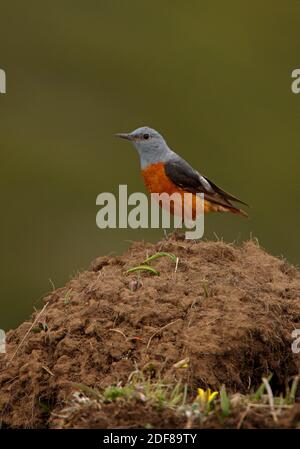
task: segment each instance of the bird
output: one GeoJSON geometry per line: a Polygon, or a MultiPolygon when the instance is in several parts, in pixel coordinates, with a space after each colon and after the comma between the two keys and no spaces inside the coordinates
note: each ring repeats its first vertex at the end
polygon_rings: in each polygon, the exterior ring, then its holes
{"type": "MultiPolygon", "coordinates": [[[[129,133],[117,133],[116,136],[129,141],[133,144],[139,154],[140,160],[141,171],[146,187],[150,194],[155,193],[159,194],[166,193],[171,196],[174,193],[179,193],[182,199],[185,193],[190,193],[192,198],[192,208],[193,218],[195,218],[196,208],[197,194],[204,194],[204,213],[213,212],[228,212],[248,218],[248,214],[242,209],[232,203],[238,203],[248,207],[248,204],[229,193],[223,190],[205,176],[201,174],[196,170],[185,160],[171,149],[162,135],[157,131],[147,126],[142,126],[129,133]]],[[[174,207],[170,212],[174,214],[174,207]]]]}

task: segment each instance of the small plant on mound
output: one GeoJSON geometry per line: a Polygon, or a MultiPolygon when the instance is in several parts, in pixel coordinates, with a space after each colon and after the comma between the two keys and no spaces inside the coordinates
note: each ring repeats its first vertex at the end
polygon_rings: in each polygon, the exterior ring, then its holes
{"type": "Polygon", "coordinates": [[[129,399],[132,393],[132,388],[129,386],[122,387],[116,386],[110,386],[105,389],[103,394],[105,401],[112,402],[118,399],[129,399]]]}
{"type": "Polygon", "coordinates": [[[135,272],[140,272],[145,271],[151,273],[149,274],[158,275],[158,277],[160,273],[155,269],[148,264],[162,257],[167,257],[171,259],[176,265],[177,268],[178,263],[178,259],[174,254],[165,252],[158,252],[144,260],[141,264],[135,267],[128,269],[125,273],[125,275],[135,272]]]}
{"type": "Polygon", "coordinates": [[[159,409],[168,408],[175,408],[180,403],[185,400],[184,391],[184,387],[179,383],[174,386],[165,383],[159,379],[156,381],[151,380],[151,378],[146,376],[142,371],[137,370],[130,375],[129,382],[125,385],[111,386],[106,388],[103,394],[104,399],[107,401],[114,401],[118,400],[129,401],[140,401],[144,403],[149,403],[153,406],[159,409]]]}
{"type": "Polygon", "coordinates": [[[212,392],[210,388],[206,390],[202,389],[203,388],[198,388],[198,392],[197,397],[195,402],[200,404],[199,405],[200,409],[204,415],[208,415],[213,408],[214,401],[217,396],[219,393],[216,391],[212,392]]]}

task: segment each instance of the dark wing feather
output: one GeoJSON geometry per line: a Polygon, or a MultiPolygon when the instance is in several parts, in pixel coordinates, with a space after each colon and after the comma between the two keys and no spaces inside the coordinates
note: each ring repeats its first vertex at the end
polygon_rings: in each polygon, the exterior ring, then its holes
{"type": "Polygon", "coordinates": [[[246,206],[248,206],[249,205],[238,198],[232,195],[225,191],[220,188],[215,184],[207,178],[205,176],[205,178],[213,188],[214,190],[220,194],[225,197],[229,200],[231,200],[237,202],[246,206]]]}
{"type": "Polygon", "coordinates": [[[187,162],[180,158],[176,159],[175,158],[165,163],[165,173],[175,185],[191,193],[204,193],[206,199],[212,202],[226,207],[235,208],[231,203],[230,200],[237,201],[246,205],[242,201],[226,192],[221,189],[209,180],[200,174],[190,166],[187,162]]]}

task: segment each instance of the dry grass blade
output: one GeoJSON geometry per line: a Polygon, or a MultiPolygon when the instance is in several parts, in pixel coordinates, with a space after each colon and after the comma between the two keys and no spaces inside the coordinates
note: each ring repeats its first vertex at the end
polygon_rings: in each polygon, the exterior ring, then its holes
{"type": "Polygon", "coordinates": [[[248,414],[250,410],[250,405],[247,405],[247,406],[246,410],[242,414],[239,421],[237,425],[237,429],[240,429],[242,426],[244,421],[248,414]]]}
{"type": "Polygon", "coordinates": [[[114,332],[121,334],[124,338],[126,341],[127,339],[126,335],[120,330],[118,329],[110,329],[107,331],[114,332]]]}
{"type": "Polygon", "coordinates": [[[43,365],[42,367],[46,372],[52,376],[54,376],[53,372],[46,366],[43,365]]]}
{"type": "Polygon", "coordinates": [[[28,330],[25,334],[21,341],[17,347],[10,360],[8,361],[7,366],[8,367],[12,362],[18,352],[24,343],[27,337],[35,325],[39,320],[46,309],[49,303],[48,301],[44,306],[42,310],[40,312],[36,317],[32,324],[28,330]]]}
{"type": "Polygon", "coordinates": [[[181,319],[177,319],[177,320],[171,322],[160,328],[153,334],[152,335],[149,339],[149,340],[147,344],[147,349],[149,349],[149,347],[153,338],[164,330],[168,327],[174,324],[179,321],[181,321],[181,319]]]}
{"type": "Polygon", "coordinates": [[[176,260],[175,268],[174,272],[176,273],[178,269],[179,257],[177,257],[176,260]]]}
{"type": "Polygon", "coordinates": [[[185,358],[173,364],[173,366],[176,370],[177,369],[188,367],[190,360],[190,358],[188,357],[186,358],[185,358]]]}
{"type": "Polygon", "coordinates": [[[264,378],[262,378],[264,385],[265,385],[268,396],[271,413],[275,422],[277,422],[278,421],[274,406],[274,398],[272,390],[270,385],[268,379],[264,378]]]}

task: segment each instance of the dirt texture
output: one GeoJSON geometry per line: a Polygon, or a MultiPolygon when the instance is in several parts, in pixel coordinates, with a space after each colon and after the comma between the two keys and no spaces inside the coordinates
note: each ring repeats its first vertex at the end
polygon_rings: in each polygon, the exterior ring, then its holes
{"type": "MultiPolygon", "coordinates": [[[[272,386],[274,393],[283,389],[288,378],[299,373],[300,355],[291,351],[292,331],[300,326],[300,271],[283,260],[269,255],[253,240],[238,246],[221,242],[191,242],[174,235],[168,239],[155,244],[140,242],[134,243],[124,255],[116,257],[100,257],[92,263],[90,269],[79,274],[64,287],[54,291],[44,298],[44,309],[34,313],[30,321],[24,323],[7,334],[7,354],[0,354],[0,421],[3,427],[56,427],[57,417],[74,391],[74,382],[100,390],[109,385],[127,382],[129,376],[136,369],[146,370],[151,365],[151,376],[161,378],[170,383],[181,381],[188,385],[190,394],[194,395],[198,387],[219,390],[223,383],[229,392],[249,393],[260,385],[262,377],[273,373],[272,386]],[[150,263],[161,275],[131,273],[125,276],[125,271],[139,264],[158,251],[172,252],[178,259],[176,264],[168,257],[163,257],[150,263]],[[190,359],[188,369],[176,370],[173,365],[186,357],[190,359]]],[[[76,427],[182,427],[186,425],[184,418],[168,411],[150,410],[147,404],[121,406],[118,402],[105,405],[102,410],[87,409],[63,426],[76,427]]],[[[274,422],[269,423],[255,410],[248,413],[241,424],[247,427],[274,427],[274,422]]],[[[283,413],[278,426],[295,427],[299,421],[299,403],[294,408],[283,413]]],[[[241,418],[238,413],[227,421],[229,427],[237,424],[241,418]]],[[[207,427],[217,427],[221,424],[215,417],[207,420],[207,427]]]]}

